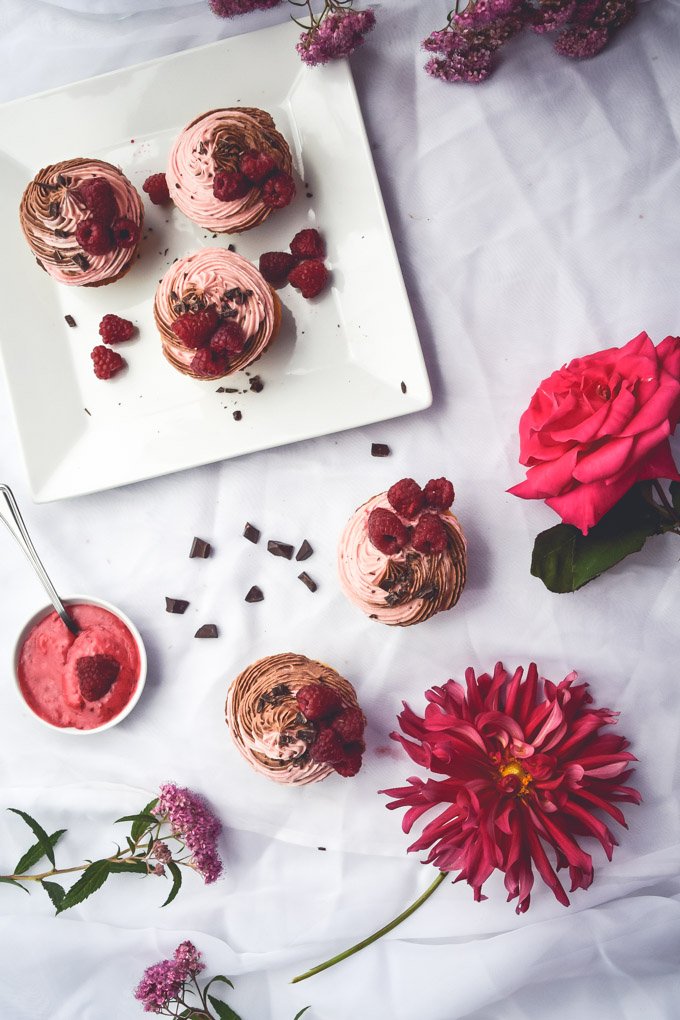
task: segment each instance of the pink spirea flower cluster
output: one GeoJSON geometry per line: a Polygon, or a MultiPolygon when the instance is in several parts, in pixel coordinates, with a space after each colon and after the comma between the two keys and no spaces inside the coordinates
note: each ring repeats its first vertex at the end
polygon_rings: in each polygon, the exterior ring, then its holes
{"type": "Polygon", "coordinates": [[[283,0],[209,0],[210,7],[215,15],[225,18],[229,18],[249,13],[256,10],[266,10],[274,7],[280,4],[283,0]]]}
{"type": "Polygon", "coordinates": [[[147,968],[139,984],[134,992],[134,997],[143,1003],[145,1012],[158,1013],[167,1008],[172,1001],[176,999],[180,992],[183,984],[189,977],[194,976],[204,969],[205,965],[201,961],[201,954],[191,942],[187,940],[179,945],[175,951],[172,959],[163,960],[147,968]]]}
{"type": "Polygon", "coordinates": [[[320,24],[302,34],[296,48],[303,62],[311,66],[326,64],[331,60],[347,57],[364,41],[365,35],[375,26],[375,14],[371,11],[348,10],[344,11],[332,11],[323,17],[320,24]]]}
{"type": "Polygon", "coordinates": [[[624,815],[615,802],[640,803],[639,792],[626,784],[634,758],[624,737],[599,731],[617,721],[618,712],[594,708],[585,683],[577,684],[574,672],[558,684],[539,677],[535,663],[511,674],[498,662],[492,674],[476,675],[471,668],[466,671],[466,686],[452,680],[426,691],[427,706],[422,717],[406,706],[398,719],[405,735],[393,734],[416,764],[434,775],[425,779],[410,777],[405,787],[381,791],[396,798],[388,808],[407,808],[402,825],[407,833],[425,813],[436,812],[409,851],[429,850],[427,861],[443,871],[455,872],[473,888],[475,901],[482,899],[482,885],[496,869],[503,873],[509,900],[518,899],[517,914],[528,910],[534,878],[533,866],[561,904],[568,905],[569,899],[555,871],[568,867],[572,890],[589,888],[594,874],[592,858],[578,843],[581,836],[595,837],[610,860],[616,839],[600,816],[605,815],[625,826],[624,815]]]}
{"type": "Polygon", "coordinates": [[[158,817],[167,815],[174,833],[181,837],[191,853],[194,865],[202,875],[206,884],[214,882],[221,874],[223,865],[216,846],[222,827],[220,822],[210,809],[202,797],[185,788],[168,783],[161,787],[158,803],[154,811],[158,817]]]}

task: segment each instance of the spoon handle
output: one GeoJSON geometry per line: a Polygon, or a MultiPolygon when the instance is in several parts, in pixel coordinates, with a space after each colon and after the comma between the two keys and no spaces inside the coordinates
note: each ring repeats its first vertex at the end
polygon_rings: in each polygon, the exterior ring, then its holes
{"type": "Polygon", "coordinates": [[[80,632],[80,628],[73,618],[67,612],[46,571],[36,551],[25,524],[14,496],[10,488],[4,484],[0,484],[0,492],[8,509],[11,520],[7,518],[0,507],[0,518],[14,537],[24,552],[34,568],[58,614],[67,628],[75,635],[80,632]]]}

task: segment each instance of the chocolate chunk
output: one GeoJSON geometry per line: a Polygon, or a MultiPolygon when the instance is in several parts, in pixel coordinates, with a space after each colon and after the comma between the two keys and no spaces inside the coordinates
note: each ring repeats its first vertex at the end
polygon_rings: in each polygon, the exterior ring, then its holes
{"type": "Polygon", "coordinates": [[[304,572],[297,576],[303,583],[311,592],[315,592],[318,586],[314,580],[305,572],[304,572]]]}
{"type": "Polygon", "coordinates": [[[233,413],[233,420],[238,421],[242,420],[242,412],[239,410],[235,410],[233,413]]]}
{"type": "Polygon", "coordinates": [[[271,694],[276,697],[286,697],[290,696],[291,692],[290,688],[286,684],[282,683],[272,688],[271,694]]]}
{"type": "Polygon", "coordinates": [[[235,252],[236,250],[235,245],[233,244],[229,244],[227,250],[231,252],[235,252]]]}
{"type": "Polygon", "coordinates": [[[430,583],[426,583],[418,589],[414,594],[414,598],[421,598],[428,601],[434,600],[439,595],[439,590],[436,585],[430,583]]]}
{"type": "Polygon", "coordinates": [[[401,392],[405,395],[407,391],[407,387],[404,381],[403,380],[400,385],[401,387],[401,392]]]}
{"type": "Polygon", "coordinates": [[[207,152],[207,148],[204,143],[205,142],[201,141],[198,147],[198,151],[201,155],[205,155],[207,152]]]}
{"type": "Polygon", "coordinates": [[[205,624],[200,627],[195,634],[195,638],[218,638],[218,627],[214,624],[205,624]]]}
{"type": "Polygon", "coordinates": [[[289,560],[291,559],[294,551],[294,546],[290,545],[277,540],[270,540],[267,544],[267,550],[275,556],[279,557],[283,557],[289,560]]]}
{"type": "Polygon", "coordinates": [[[253,603],[260,602],[264,600],[264,595],[261,589],[257,586],[252,586],[244,598],[247,603],[253,603]]]}
{"type": "Polygon", "coordinates": [[[69,232],[62,229],[58,228],[54,230],[55,237],[62,239],[66,239],[70,237],[69,232]]]}
{"type": "Polygon", "coordinates": [[[184,613],[189,605],[189,601],[170,597],[165,597],[166,605],[166,612],[180,615],[184,613]]]}
{"type": "Polygon", "coordinates": [[[371,455],[374,457],[385,457],[389,456],[390,452],[390,448],[388,445],[381,443],[373,443],[371,447],[371,455]]]}
{"type": "Polygon", "coordinates": [[[313,553],[313,549],[308,541],[305,539],[299,549],[295,557],[296,561],[303,561],[309,558],[313,553]]]}
{"type": "Polygon", "coordinates": [[[261,533],[256,527],[249,523],[246,523],[243,533],[244,537],[255,544],[259,541],[261,533]]]}
{"type": "Polygon", "coordinates": [[[326,847],[320,846],[316,848],[320,851],[326,851],[326,847]]]}
{"type": "Polygon", "coordinates": [[[82,253],[78,253],[72,257],[73,262],[77,264],[81,270],[86,271],[89,267],[89,262],[87,258],[82,253]]]}
{"type": "Polygon", "coordinates": [[[190,558],[209,558],[211,551],[211,545],[204,540],[194,536],[190,552],[190,558]]]}
{"type": "Polygon", "coordinates": [[[50,218],[55,218],[59,215],[60,209],[60,204],[58,201],[54,201],[49,204],[48,213],[50,218]]]}
{"type": "Polygon", "coordinates": [[[239,392],[237,388],[220,386],[215,392],[222,393],[235,393],[239,392]]]}
{"type": "Polygon", "coordinates": [[[63,257],[60,251],[56,249],[53,252],[53,257],[54,261],[61,263],[63,261],[63,257]]]}
{"type": "Polygon", "coordinates": [[[65,320],[69,327],[73,328],[77,325],[76,321],[72,315],[68,314],[64,316],[65,320]]]}
{"type": "Polygon", "coordinates": [[[386,577],[378,583],[378,587],[385,591],[390,591],[394,586],[396,582],[395,579],[386,577]]]}
{"type": "Polygon", "coordinates": [[[264,389],[264,384],[259,375],[254,375],[250,380],[250,389],[255,392],[260,392],[264,389]]]}
{"type": "Polygon", "coordinates": [[[57,184],[63,187],[67,186],[70,180],[60,173],[56,177],[57,184]]]}
{"type": "Polygon", "coordinates": [[[401,598],[399,594],[393,592],[387,595],[385,599],[385,604],[392,607],[400,602],[401,598]]]}
{"type": "Polygon", "coordinates": [[[46,270],[44,265],[40,259],[36,257],[36,262],[41,269],[46,272],[48,270],[46,270]]]}

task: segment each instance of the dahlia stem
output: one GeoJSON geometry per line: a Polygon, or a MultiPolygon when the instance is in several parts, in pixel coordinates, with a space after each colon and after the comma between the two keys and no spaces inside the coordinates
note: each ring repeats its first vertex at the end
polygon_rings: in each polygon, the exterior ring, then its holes
{"type": "Polygon", "coordinates": [[[348,949],[317,966],[292,979],[290,983],[297,983],[325,970],[355,954],[376,941],[395,928],[415,912],[436,890],[444,881],[447,876],[448,872],[441,872],[438,876],[419,898],[389,923],[365,939],[348,949]]]}

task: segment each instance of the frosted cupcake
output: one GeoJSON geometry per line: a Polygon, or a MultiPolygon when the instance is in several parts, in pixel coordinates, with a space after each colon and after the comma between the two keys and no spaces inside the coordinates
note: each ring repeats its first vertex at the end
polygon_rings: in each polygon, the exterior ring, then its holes
{"type": "Polygon", "coordinates": [[[454,497],[453,485],[445,478],[429,480],[423,491],[413,479],[406,478],[398,482],[387,491],[373,497],[357,509],[345,527],[339,543],[338,567],[341,586],[347,597],[372,619],[390,625],[407,626],[421,622],[442,611],[450,609],[457,603],[465,584],[467,569],[466,541],[458,520],[450,510],[454,497]]]}
{"type": "Polygon", "coordinates": [[[194,120],[181,132],[170,153],[166,177],[171,198],[186,216],[201,226],[214,232],[239,233],[259,226],[275,209],[284,208],[295,196],[290,149],[269,114],[256,108],[229,108],[209,111],[194,120]]]}
{"type": "Polygon", "coordinates": [[[165,357],[178,370],[197,379],[217,379],[244,369],[260,357],[276,337],[281,322],[281,304],[278,297],[254,265],[240,255],[221,248],[207,248],[174,262],[158,285],[154,306],[154,314],[165,357]]]}
{"type": "Polygon", "coordinates": [[[329,666],[294,653],[284,653],[264,658],[247,667],[230,685],[226,705],[226,720],[237,748],[254,770],[280,784],[303,785],[324,779],[334,771],[343,776],[354,776],[361,768],[361,756],[364,750],[363,733],[366,721],[359,707],[353,686],[329,666]]]}
{"type": "Polygon", "coordinates": [[[99,286],[117,281],[129,270],[138,247],[143,219],[143,206],[138,193],[121,171],[111,164],[97,159],[76,158],[42,168],[24,191],[20,206],[20,218],[22,230],[39,266],[61,284],[83,286],[99,286]]]}

